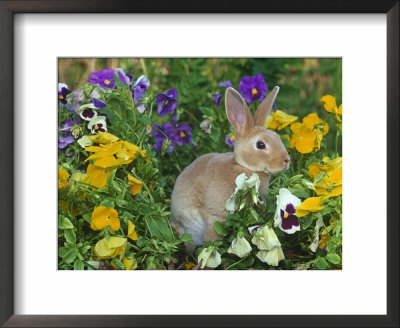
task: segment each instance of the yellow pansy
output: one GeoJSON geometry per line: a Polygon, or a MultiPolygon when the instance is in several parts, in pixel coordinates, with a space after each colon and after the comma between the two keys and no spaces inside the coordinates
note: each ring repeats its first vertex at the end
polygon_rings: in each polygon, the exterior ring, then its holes
{"type": "Polygon", "coordinates": [[[138,238],[138,236],[135,230],[135,226],[129,219],[128,221],[128,232],[127,237],[133,240],[137,240],[138,238]]]}
{"type": "Polygon", "coordinates": [[[113,143],[97,146],[86,147],[85,150],[91,152],[96,152],[88,157],[85,161],[91,160],[95,160],[94,165],[104,168],[107,168],[119,165],[120,164],[115,155],[120,149],[121,149],[122,145],[120,142],[113,143]]]}
{"type": "Polygon", "coordinates": [[[89,137],[90,140],[95,143],[102,144],[106,144],[113,143],[119,140],[119,138],[107,132],[103,132],[99,131],[98,134],[90,136],[89,137]]]}
{"type": "MultiPolygon", "coordinates": [[[[71,193],[75,191],[77,188],[78,183],[90,184],[88,175],[80,172],[77,172],[72,175],[70,179],[71,184],[70,191],[71,193]]],[[[87,194],[83,191],[82,190],[79,194],[79,199],[83,200],[85,198],[85,194],[87,194]]]]}
{"type": "Polygon", "coordinates": [[[138,194],[141,190],[142,188],[143,182],[136,178],[130,175],[128,175],[128,184],[131,185],[132,185],[132,194],[134,195],[138,194]]]}
{"type": "Polygon", "coordinates": [[[60,189],[68,186],[68,179],[70,175],[65,169],[61,168],[59,168],[58,171],[58,189],[60,189]]]}
{"type": "Polygon", "coordinates": [[[268,117],[266,123],[265,127],[268,128],[275,130],[276,129],[281,130],[292,123],[294,123],[298,118],[297,116],[293,116],[286,113],[280,110],[276,110],[276,111],[272,113],[272,115],[268,117]]]}
{"type": "Polygon", "coordinates": [[[325,95],[319,100],[324,103],[324,107],[327,111],[331,113],[335,113],[336,117],[336,118],[340,123],[341,121],[341,119],[339,115],[342,115],[342,103],[338,108],[337,106],[335,97],[334,97],[331,95],[325,95]]]}
{"type": "Polygon", "coordinates": [[[327,134],[329,130],[329,125],[325,122],[320,119],[316,113],[311,113],[304,117],[302,123],[296,122],[291,124],[290,128],[293,133],[292,137],[290,141],[291,147],[304,154],[313,152],[311,150],[319,151],[323,136],[327,134]]]}
{"type": "Polygon", "coordinates": [[[105,237],[97,242],[93,250],[96,256],[102,259],[108,259],[113,258],[120,255],[124,253],[127,240],[127,238],[111,236],[108,241],[105,237]]]}
{"type": "Polygon", "coordinates": [[[131,257],[124,257],[122,261],[125,266],[125,270],[135,270],[137,267],[137,261],[135,257],[133,256],[129,256],[131,257]]]}
{"type": "Polygon", "coordinates": [[[314,184],[316,193],[320,196],[331,197],[337,196],[342,194],[342,159],[343,158],[339,157],[323,165],[317,163],[313,163],[309,165],[309,175],[314,178],[314,184]]]}
{"type": "Polygon", "coordinates": [[[184,264],[186,270],[191,270],[195,265],[195,264],[191,262],[188,262],[184,264]]]}
{"type": "Polygon", "coordinates": [[[87,174],[89,181],[90,184],[98,188],[100,188],[104,187],[107,183],[107,178],[110,173],[110,169],[108,168],[104,168],[91,164],[89,164],[87,170],[87,174]]]}
{"type": "Polygon", "coordinates": [[[120,221],[118,217],[118,213],[114,208],[110,208],[103,206],[97,206],[92,213],[91,218],[91,228],[96,231],[101,230],[108,226],[110,226],[113,231],[117,231],[120,227],[120,221]]]}
{"type": "Polygon", "coordinates": [[[322,249],[330,242],[331,238],[329,235],[322,235],[321,238],[320,242],[318,247],[321,249],[322,249]]]}
{"type": "Polygon", "coordinates": [[[322,197],[311,197],[307,199],[306,199],[303,203],[296,207],[296,213],[298,217],[302,217],[307,215],[311,212],[316,212],[321,210],[325,207],[320,204],[324,201],[322,197]]]}

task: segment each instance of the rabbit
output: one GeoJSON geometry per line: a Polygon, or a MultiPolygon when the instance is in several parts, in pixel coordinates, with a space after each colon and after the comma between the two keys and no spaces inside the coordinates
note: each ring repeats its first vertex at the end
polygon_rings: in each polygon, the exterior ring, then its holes
{"type": "Polygon", "coordinates": [[[250,111],[241,95],[232,88],[226,88],[225,103],[227,117],[235,132],[235,143],[233,152],[221,153],[211,153],[203,155],[194,161],[182,171],[176,180],[171,198],[171,214],[170,218],[171,224],[180,235],[187,233],[191,234],[193,242],[192,252],[196,246],[201,246],[204,241],[215,240],[219,238],[214,229],[214,221],[224,222],[228,213],[225,207],[228,199],[236,188],[235,179],[240,174],[244,172],[248,178],[255,172],[259,175],[261,183],[258,191],[262,195],[266,193],[271,175],[289,169],[290,158],[278,134],[265,128],[266,119],[270,114],[274,100],[279,90],[277,85],[260,104],[253,118],[250,111]]]}

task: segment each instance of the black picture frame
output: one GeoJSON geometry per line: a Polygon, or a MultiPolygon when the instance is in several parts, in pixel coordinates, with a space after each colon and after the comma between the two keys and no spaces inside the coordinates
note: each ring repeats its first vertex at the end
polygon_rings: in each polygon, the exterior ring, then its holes
{"type": "Polygon", "coordinates": [[[262,327],[399,327],[399,163],[399,0],[295,0],[264,1],[256,0],[205,0],[196,2],[180,0],[152,0],[144,1],[104,0],[83,1],[69,0],[58,1],[52,0],[24,1],[16,0],[0,0],[0,61],[1,65],[0,84],[0,108],[1,114],[0,127],[2,156],[0,156],[0,208],[2,212],[0,220],[0,323],[6,327],[113,327],[148,327],[152,326],[193,327],[197,326],[262,327]],[[385,13],[387,18],[387,315],[329,315],[301,316],[297,315],[279,316],[275,315],[261,316],[221,316],[180,316],[152,316],[58,315],[14,315],[13,302],[13,243],[18,242],[13,239],[13,209],[18,199],[18,195],[14,195],[13,176],[19,173],[14,171],[13,121],[13,43],[14,14],[19,13],[385,13]]]}

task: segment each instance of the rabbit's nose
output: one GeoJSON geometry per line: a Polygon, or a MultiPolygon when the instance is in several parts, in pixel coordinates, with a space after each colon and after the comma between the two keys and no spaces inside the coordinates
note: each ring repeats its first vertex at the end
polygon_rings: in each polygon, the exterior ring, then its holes
{"type": "Polygon", "coordinates": [[[289,163],[289,159],[285,158],[287,159],[284,159],[285,164],[288,164],[289,163]]]}

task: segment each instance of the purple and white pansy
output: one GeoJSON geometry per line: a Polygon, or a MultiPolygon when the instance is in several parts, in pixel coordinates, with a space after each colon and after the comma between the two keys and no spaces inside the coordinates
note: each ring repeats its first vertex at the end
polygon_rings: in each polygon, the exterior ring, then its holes
{"type": "Polygon", "coordinates": [[[67,84],[63,83],[58,83],[58,98],[60,102],[64,105],[68,104],[67,103],[67,101],[66,96],[71,93],[70,89],[68,88],[67,84]]]}
{"type": "Polygon", "coordinates": [[[143,113],[145,110],[145,106],[143,100],[145,93],[148,89],[150,85],[150,80],[144,75],[142,75],[135,81],[131,90],[132,91],[132,95],[134,102],[137,107],[138,112],[143,113]]]}
{"type": "Polygon", "coordinates": [[[297,197],[292,194],[289,190],[285,188],[281,188],[277,197],[277,206],[274,219],[274,226],[279,228],[283,231],[289,234],[292,234],[300,230],[300,225],[299,220],[296,214],[296,207],[301,204],[301,200],[297,197]]]}
{"type": "Polygon", "coordinates": [[[97,116],[91,120],[88,124],[88,128],[93,134],[97,134],[100,132],[106,132],[107,130],[106,116],[97,116]]]}
{"type": "Polygon", "coordinates": [[[97,110],[96,112],[97,107],[94,104],[90,103],[88,104],[86,104],[79,107],[78,113],[82,119],[89,121],[90,121],[96,117],[97,117],[97,110]]]}

